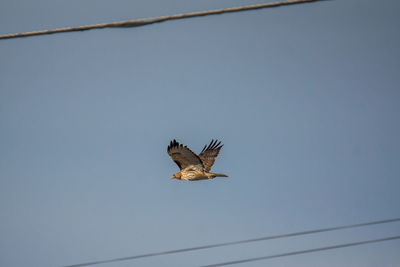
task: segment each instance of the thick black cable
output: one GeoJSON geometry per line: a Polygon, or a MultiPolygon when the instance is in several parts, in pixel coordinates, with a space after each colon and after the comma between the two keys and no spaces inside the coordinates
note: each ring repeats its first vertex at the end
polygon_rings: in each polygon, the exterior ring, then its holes
{"type": "Polygon", "coordinates": [[[117,258],[106,260],[95,261],[77,264],[65,266],[66,267],[76,267],[94,265],[98,264],[107,263],[130,260],[141,258],[156,256],[171,254],[179,253],[197,250],[207,249],[232,245],[254,242],[267,240],[298,236],[318,233],[339,230],[359,227],[363,227],[372,225],[388,223],[396,222],[400,221],[400,218],[394,218],[392,219],[384,220],[348,225],[327,228],[298,232],[269,236],[244,240],[229,242],[200,246],[180,249],[144,254],[132,256],[117,258]]]}
{"type": "Polygon", "coordinates": [[[392,236],[392,237],[363,241],[358,242],[341,244],[337,245],[317,248],[305,250],[296,251],[273,255],[261,257],[244,259],[243,260],[239,260],[226,262],[214,264],[202,266],[200,267],[213,267],[230,265],[243,263],[255,261],[265,260],[274,258],[290,256],[294,255],[303,254],[321,251],[341,248],[361,245],[386,241],[400,239],[400,236],[392,236]]]}

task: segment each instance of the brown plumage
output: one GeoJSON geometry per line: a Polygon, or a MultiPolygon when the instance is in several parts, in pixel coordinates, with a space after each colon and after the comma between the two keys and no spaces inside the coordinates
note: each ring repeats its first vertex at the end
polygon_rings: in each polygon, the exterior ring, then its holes
{"type": "Polygon", "coordinates": [[[210,171],[215,161],[215,159],[218,155],[223,145],[217,140],[212,140],[209,145],[205,145],[203,149],[199,155],[197,155],[188,148],[179,143],[174,139],[170,144],[167,149],[168,154],[170,155],[173,161],[177,164],[180,169],[180,172],[174,174],[172,178],[184,180],[198,180],[211,179],[217,177],[229,177],[224,174],[211,173],[210,171]]]}

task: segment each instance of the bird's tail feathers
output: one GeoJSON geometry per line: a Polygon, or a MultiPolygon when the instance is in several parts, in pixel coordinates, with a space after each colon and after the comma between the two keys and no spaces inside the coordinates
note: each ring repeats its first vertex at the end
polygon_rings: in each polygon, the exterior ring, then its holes
{"type": "Polygon", "coordinates": [[[228,177],[228,176],[224,174],[212,173],[207,173],[207,175],[209,178],[222,177],[228,177]]]}

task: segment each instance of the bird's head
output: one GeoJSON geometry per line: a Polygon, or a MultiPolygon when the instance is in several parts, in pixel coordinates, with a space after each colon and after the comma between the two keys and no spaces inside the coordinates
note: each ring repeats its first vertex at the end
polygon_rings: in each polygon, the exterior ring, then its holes
{"type": "Polygon", "coordinates": [[[181,179],[181,173],[179,172],[174,174],[173,173],[172,179],[181,179]]]}

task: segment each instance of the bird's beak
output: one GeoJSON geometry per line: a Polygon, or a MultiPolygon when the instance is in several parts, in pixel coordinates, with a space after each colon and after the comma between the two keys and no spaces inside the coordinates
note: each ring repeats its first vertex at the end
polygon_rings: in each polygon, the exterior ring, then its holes
{"type": "Polygon", "coordinates": [[[172,176],[171,179],[174,179],[176,177],[172,176]]]}

